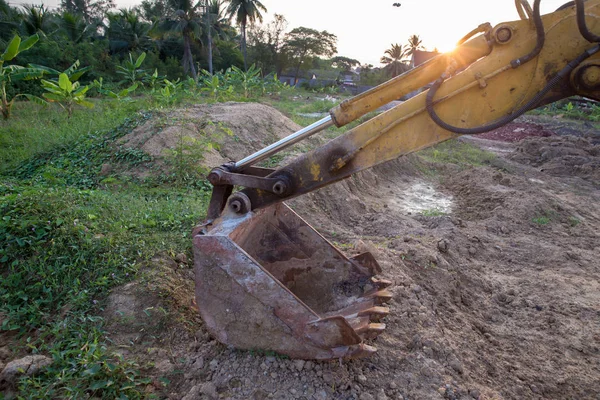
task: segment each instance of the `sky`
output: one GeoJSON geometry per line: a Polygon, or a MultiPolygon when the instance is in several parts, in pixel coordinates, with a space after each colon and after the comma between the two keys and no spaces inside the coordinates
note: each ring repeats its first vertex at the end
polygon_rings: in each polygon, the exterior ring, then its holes
{"type": "MultiPolygon", "coordinates": [[[[264,23],[269,22],[275,13],[284,15],[288,21],[288,30],[301,26],[320,30],[325,30],[336,35],[338,39],[337,47],[338,55],[352,58],[377,66],[386,49],[390,48],[393,43],[406,44],[409,36],[415,34],[420,36],[426,49],[431,50],[449,51],[458,40],[481,23],[489,22],[493,25],[503,22],[519,19],[513,0],[374,0],[367,1],[349,0],[260,0],[268,11],[264,16],[264,23]],[[395,2],[401,3],[401,7],[392,7],[395,2]]],[[[542,0],[541,5],[542,14],[552,12],[568,0],[542,0]]],[[[117,8],[130,7],[137,4],[137,0],[116,0],[117,8]]],[[[12,6],[19,3],[40,4],[38,0],[8,0],[12,6]]],[[[60,4],[60,0],[45,0],[44,5],[54,8],[60,4]]]]}

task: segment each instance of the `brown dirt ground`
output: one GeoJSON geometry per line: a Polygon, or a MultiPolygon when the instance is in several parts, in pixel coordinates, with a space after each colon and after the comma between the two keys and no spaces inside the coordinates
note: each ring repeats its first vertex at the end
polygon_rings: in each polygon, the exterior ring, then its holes
{"type": "MultiPolygon", "coordinates": [[[[113,291],[106,307],[107,328],[118,352],[139,360],[146,374],[156,378],[146,391],[169,398],[300,399],[600,399],[600,208],[600,149],[596,142],[597,131],[576,139],[546,127],[556,135],[507,143],[474,138],[464,139],[498,155],[488,166],[464,168],[449,164],[434,166],[418,155],[408,156],[359,174],[347,180],[292,201],[290,205],[327,238],[339,244],[350,256],[369,249],[383,266],[383,277],[395,282],[386,331],[371,343],[379,349],[375,356],[361,360],[326,362],[306,362],[258,352],[239,351],[219,344],[210,337],[193,308],[193,262],[182,256],[159,255],[144,271],[142,279],[113,291]],[[429,209],[443,210],[431,217],[429,209]]],[[[238,139],[225,142],[219,155],[205,162],[240,157],[295,129],[294,124],[269,107],[253,104],[229,104],[214,106],[199,106],[178,112],[189,120],[204,119],[219,121],[231,128],[238,139]]],[[[131,145],[161,153],[170,140],[155,138],[172,128],[135,131],[125,142],[131,145]]]]}

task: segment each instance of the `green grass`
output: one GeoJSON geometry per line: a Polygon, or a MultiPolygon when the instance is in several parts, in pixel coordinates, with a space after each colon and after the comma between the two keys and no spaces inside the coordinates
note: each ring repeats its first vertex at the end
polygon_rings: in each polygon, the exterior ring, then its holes
{"type": "Polygon", "coordinates": [[[295,111],[297,113],[326,113],[333,108],[338,105],[341,101],[334,101],[328,100],[322,99],[324,100],[314,100],[297,108],[295,111]]]}
{"type": "Polygon", "coordinates": [[[68,119],[66,113],[60,107],[52,105],[44,107],[28,102],[19,102],[15,104],[12,118],[6,121],[0,121],[0,172],[12,169],[17,164],[37,154],[58,148],[79,139],[84,135],[113,128],[138,111],[149,108],[150,100],[146,95],[129,102],[108,99],[96,100],[92,99],[95,105],[93,109],[76,109],[72,118],[68,119]]]}
{"type": "Polygon", "coordinates": [[[571,227],[575,227],[579,225],[581,222],[581,220],[575,217],[570,217],[569,220],[569,224],[571,227]]]}
{"type": "Polygon", "coordinates": [[[448,163],[457,165],[461,167],[478,166],[487,165],[496,158],[495,154],[481,149],[473,145],[455,139],[444,142],[430,148],[421,151],[417,153],[428,161],[436,163],[448,163]]]}
{"type": "Polygon", "coordinates": [[[532,222],[538,225],[546,225],[550,223],[551,221],[551,219],[549,217],[545,216],[540,216],[532,218],[532,222]]]}
{"type": "Polygon", "coordinates": [[[143,182],[117,176],[99,177],[102,163],[135,165],[152,161],[146,154],[117,147],[116,141],[148,118],[151,114],[139,111],[146,103],[122,103],[118,106],[109,100],[97,101],[95,110],[77,110],[71,120],[62,119],[62,114],[48,109],[36,110],[28,104],[15,112],[16,118],[5,123],[11,131],[2,130],[0,185],[0,311],[4,317],[0,329],[17,332],[17,342],[11,347],[19,352],[41,353],[53,358],[53,364],[37,377],[21,379],[17,388],[22,398],[146,398],[143,389],[148,382],[137,364],[113,353],[102,329],[101,306],[111,288],[134,279],[140,265],[158,253],[191,253],[190,229],[205,215],[210,186],[199,175],[191,173],[185,180],[163,175],[143,182]],[[50,118],[49,127],[37,119],[40,114],[50,118]]]}
{"type": "Polygon", "coordinates": [[[448,214],[438,209],[428,209],[420,212],[421,215],[428,217],[434,217],[447,215],[448,214]]]}
{"type": "Polygon", "coordinates": [[[594,104],[585,106],[575,101],[570,101],[570,99],[566,99],[561,101],[550,104],[531,111],[529,113],[536,115],[548,115],[553,116],[560,115],[566,118],[579,120],[583,120],[595,122],[600,122],[600,106],[594,104]]]}

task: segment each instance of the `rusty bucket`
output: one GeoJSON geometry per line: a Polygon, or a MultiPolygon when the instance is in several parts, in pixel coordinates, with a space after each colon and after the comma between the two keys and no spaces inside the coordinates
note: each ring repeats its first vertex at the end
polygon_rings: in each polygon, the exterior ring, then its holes
{"type": "Polygon", "coordinates": [[[270,351],[300,359],[326,359],[363,357],[376,352],[375,348],[364,343],[364,339],[372,339],[384,330],[385,325],[379,322],[390,310],[383,305],[392,295],[385,289],[391,283],[374,277],[381,269],[369,252],[348,259],[284,203],[280,203],[267,208],[242,214],[227,212],[210,224],[204,226],[194,238],[196,301],[202,317],[212,335],[222,343],[241,349],[270,351]]]}

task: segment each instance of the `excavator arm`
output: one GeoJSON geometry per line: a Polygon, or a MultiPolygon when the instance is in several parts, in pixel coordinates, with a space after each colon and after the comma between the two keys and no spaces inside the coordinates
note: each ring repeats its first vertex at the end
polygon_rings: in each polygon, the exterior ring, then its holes
{"type": "Polygon", "coordinates": [[[206,223],[195,230],[196,297],[199,309],[209,329],[221,342],[243,348],[273,350],[293,357],[322,359],[365,356],[376,350],[363,341],[379,334],[386,327],[378,321],[390,311],[382,305],[392,296],[386,289],[390,282],[373,277],[382,270],[368,252],[349,260],[282,202],[331,184],[378,164],[464,134],[479,134],[504,125],[531,109],[575,94],[600,100],[600,38],[590,32],[599,30],[600,0],[574,1],[547,15],[540,16],[540,0],[535,0],[532,10],[526,0],[515,0],[521,20],[496,25],[483,24],[468,34],[454,51],[438,56],[402,75],[332,108],[328,117],[242,160],[214,168],[208,177],[214,188],[206,223]],[[276,170],[254,167],[256,163],[292,144],[333,125],[341,127],[382,106],[424,87],[425,91],[276,170]],[[233,194],[234,185],[245,188],[233,194]]]}

